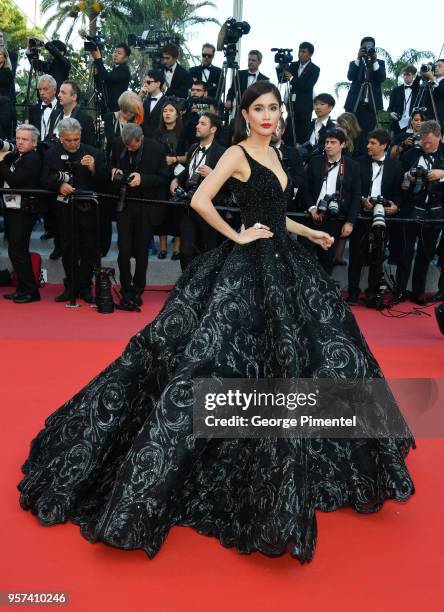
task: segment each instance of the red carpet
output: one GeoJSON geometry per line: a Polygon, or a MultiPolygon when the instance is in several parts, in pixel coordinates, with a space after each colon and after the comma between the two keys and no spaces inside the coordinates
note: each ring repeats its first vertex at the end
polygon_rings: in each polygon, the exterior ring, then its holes
{"type": "MultiPolygon", "coordinates": [[[[272,559],[260,555],[242,556],[221,546],[215,539],[204,537],[187,528],[173,528],[161,552],[151,562],[143,551],[123,551],[100,544],[92,545],[80,536],[78,527],[68,524],[46,528],[39,525],[35,517],[19,509],[16,485],[21,476],[20,467],[27,455],[29,442],[43,425],[45,418],[120,353],[130,336],[154,317],[160,309],[167,292],[145,292],[145,304],[141,313],[118,312],[101,316],[82,303],[82,307],[73,311],[51,300],[60,288],[48,287],[42,291],[43,302],[17,306],[0,298],[0,341],[2,361],[2,434],[0,453],[2,491],[0,591],[68,592],[71,599],[67,609],[78,611],[140,611],[171,612],[285,610],[364,612],[368,611],[443,612],[442,580],[444,564],[442,527],[444,512],[444,447],[442,439],[420,439],[407,461],[418,492],[405,504],[387,502],[380,513],[363,516],[346,509],[329,514],[318,513],[318,546],[313,563],[302,566],[288,557],[272,559]]],[[[390,319],[359,306],[354,311],[370,345],[388,377],[444,377],[444,343],[433,317],[390,319]]],[[[399,309],[410,310],[410,304],[399,309]]]]}

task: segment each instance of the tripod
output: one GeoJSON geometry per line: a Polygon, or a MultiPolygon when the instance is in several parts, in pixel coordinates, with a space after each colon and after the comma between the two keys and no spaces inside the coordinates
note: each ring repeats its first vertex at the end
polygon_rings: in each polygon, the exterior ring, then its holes
{"type": "Polygon", "coordinates": [[[234,49],[230,49],[231,45],[228,45],[223,51],[225,56],[225,60],[223,64],[216,92],[216,99],[220,105],[220,112],[221,120],[228,124],[229,111],[225,109],[226,95],[226,85],[228,72],[232,71],[232,86],[234,90],[234,99],[237,107],[240,101],[241,95],[239,76],[239,64],[234,60],[237,52],[236,46],[234,44],[234,49]]]}
{"type": "Polygon", "coordinates": [[[296,144],[296,131],[294,117],[294,112],[292,96],[291,91],[291,83],[288,81],[284,81],[284,70],[289,70],[289,67],[284,67],[280,66],[276,70],[278,77],[278,82],[281,89],[283,84],[283,95],[282,97],[286,106],[291,127],[292,132],[293,146],[297,145],[296,144]]]}
{"type": "Polygon", "coordinates": [[[358,107],[360,103],[369,103],[370,107],[373,112],[375,116],[376,123],[376,127],[380,128],[380,124],[376,107],[373,90],[370,81],[370,59],[366,58],[361,58],[362,63],[361,66],[363,69],[364,75],[364,79],[361,83],[360,89],[352,112],[355,116],[358,107]]]}
{"type": "Polygon", "coordinates": [[[37,79],[38,74],[37,64],[38,58],[32,58],[30,61],[30,68],[29,70],[27,86],[25,98],[23,104],[25,108],[25,118],[29,123],[29,110],[31,105],[30,101],[32,84],[34,81],[34,86],[33,88],[34,92],[38,92],[37,79]]]}
{"type": "Polygon", "coordinates": [[[423,77],[413,108],[420,108],[424,102],[426,91],[428,91],[432,106],[433,114],[434,119],[439,122],[438,115],[437,116],[436,106],[434,98],[433,89],[434,89],[432,81],[426,81],[423,77]]]}
{"type": "Polygon", "coordinates": [[[92,108],[94,113],[97,138],[97,145],[99,149],[103,149],[105,144],[104,139],[104,135],[100,125],[100,118],[106,113],[109,108],[108,97],[106,87],[101,78],[95,75],[94,70],[94,64],[92,64],[89,73],[87,89],[89,97],[87,101],[87,108],[92,108]]]}

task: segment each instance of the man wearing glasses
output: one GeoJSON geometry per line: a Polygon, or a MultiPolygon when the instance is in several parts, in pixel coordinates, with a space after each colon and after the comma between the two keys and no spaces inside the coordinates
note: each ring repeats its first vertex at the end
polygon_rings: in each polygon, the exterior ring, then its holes
{"type": "Polygon", "coordinates": [[[201,65],[193,67],[188,71],[193,81],[201,81],[206,84],[209,97],[215,97],[217,91],[217,87],[221,73],[221,69],[212,65],[212,62],[214,58],[216,49],[211,43],[205,43],[202,48],[202,58],[201,65]]]}
{"type": "Polygon", "coordinates": [[[148,71],[144,79],[143,85],[141,89],[140,96],[142,98],[144,107],[144,118],[143,129],[145,136],[150,138],[158,128],[164,100],[164,94],[162,90],[165,82],[164,76],[162,71],[153,69],[148,71]]]}

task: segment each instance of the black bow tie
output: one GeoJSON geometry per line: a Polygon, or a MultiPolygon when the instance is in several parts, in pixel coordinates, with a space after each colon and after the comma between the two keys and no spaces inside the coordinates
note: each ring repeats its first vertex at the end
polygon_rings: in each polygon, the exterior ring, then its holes
{"type": "Polygon", "coordinates": [[[257,73],[254,73],[248,72],[248,76],[256,77],[257,75],[257,73]]]}
{"type": "Polygon", "coordinates": [[[404,89],[412,89],[412,86],[404,85],[404,89]]]}
{"type": "Polygon", "coordinates": [[[204,152],[202,153],[206,152],[206,147],[204,146],[199,146],[197,150],[199,152],[204,152]]]}
{"type": "Polygon", "coordinates": [[[42,111],[45,111],[45,109],[52,109],[52,105],[50,104],[42,104],[42,111]]]}
{"type": "Polygon", "coordinates": [[[165,72],[173,72],[173,68],[171,66],[170,68],[166,67],[165,68],[165,72]]]}
{"type": "Polygon", "coordinates": [[[149,98],[149,101],[150,103],[154,101],[157,101],[157,98],[149,98]]]}
{"type": "Polygon", "coordinates": [[[333,162],[328,162],[328,166],[329,168],[333,168],[339,164],[339,161],[335,161],[333,162]]]}
{"type": "Polygon", "coordinates": [[[379,166],[383,165],[384,161],[385,160],[373,160],[373,163],[377,164],[379,166]]]}

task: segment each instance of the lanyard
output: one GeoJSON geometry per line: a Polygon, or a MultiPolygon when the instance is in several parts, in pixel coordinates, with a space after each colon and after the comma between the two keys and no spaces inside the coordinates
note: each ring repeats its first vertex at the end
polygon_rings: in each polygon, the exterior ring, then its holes
{"type": "Polygon", "coordinates": [[[196,172],[197,169],[201,164],[203,160],[206,156],[207,154],[207,150],[202,151],[202,154],[199,160],[197,162],[198,152],[196,148],[196,152],[193,159],[192,173],[196,172]]]}
{"type": "MultiPolygon", "coordinates": [[[[369,196],[371,196],[373,185],[376,180],[381,174],[383,170],[384,162],[383,160],[383,163],[379,165],[378,171],[374,177],[372,176],[372,178],[370,186],[370,191],[369,196]]],[[[373,161],[372,163],[372,174],[373,176],[373,161]]]]}

